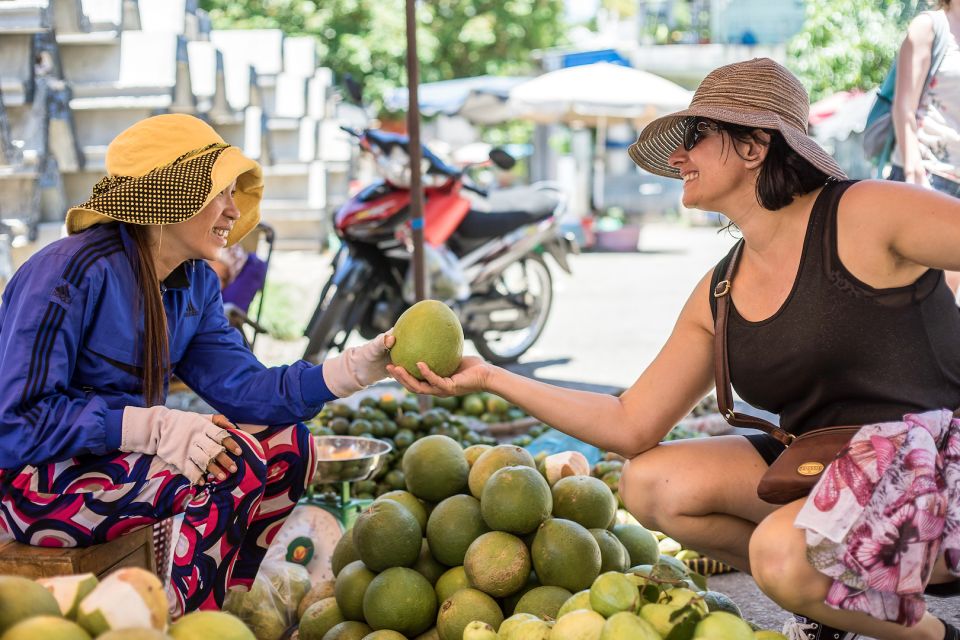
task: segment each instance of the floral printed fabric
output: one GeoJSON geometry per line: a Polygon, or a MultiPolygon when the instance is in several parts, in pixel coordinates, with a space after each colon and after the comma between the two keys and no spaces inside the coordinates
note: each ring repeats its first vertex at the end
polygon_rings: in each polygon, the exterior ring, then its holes
{"type": "Polygon", "coordinates": [[[795,526],[805,529],[808,560],[816,569],[834,580],[824,603],[834,608],[865,613],[873,617],[906,625],[917,624],[926,610],[923,594],[938,556],[945,552],[949,571],[960,576],[960,421],[948,410],[906,415],[902,421],[864,426],[826,469],[795,520],[795,526]]]}

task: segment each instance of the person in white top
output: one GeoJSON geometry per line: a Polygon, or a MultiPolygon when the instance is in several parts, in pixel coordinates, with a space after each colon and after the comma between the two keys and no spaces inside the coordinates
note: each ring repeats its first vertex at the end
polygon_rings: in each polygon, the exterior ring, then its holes
{"type": "MultiPolygon", "coordinates": [[[[922,12],[912,20],[898,54],[896,87],[892,112],[896,142],[893,152],[890,179],[919,185],[960,197],[960,48],[957,44],[957,37],[960,33],[960,1],[937,0],[937,12],[922,12]],[[945,55],[924,94],[923,88],[932,62],[932,47],[934,39],[934,21],[938,11],[946,17],[949,28],[944,35],[948,40],[945,55]]],[[[955,296],[960,285],[960,272],[946,272],[946,279],[955,296]]]]}

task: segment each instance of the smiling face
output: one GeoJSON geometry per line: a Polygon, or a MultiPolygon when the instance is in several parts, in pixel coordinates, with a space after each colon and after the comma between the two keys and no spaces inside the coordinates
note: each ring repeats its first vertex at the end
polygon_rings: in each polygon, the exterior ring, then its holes
{"type": "Polygon", "coordinates": [[[164,226],[159,240],[160,256],[162,263],[172,269],[186,260],[195,259],[216,260],[227,245],[227,238],[233,226],[241,215],[233,199],[236,186],[235,181],[218,194],[197,214],[185,221],[164,226]]]}
{"type": "Polygon", "coordinates": [[[705,119],[697,119],[689,122],[684,136],[685,144],[678,146],[668,158],[668,163],[679,171],[683,186],[682,203],[687,207],[726,213],[742,199],[745,190],[754,191],[756,182],[756,171],[759,165],[753,156],[755,149],[750,149],[751,145],[734,140],[721,124],[705,119]]]}

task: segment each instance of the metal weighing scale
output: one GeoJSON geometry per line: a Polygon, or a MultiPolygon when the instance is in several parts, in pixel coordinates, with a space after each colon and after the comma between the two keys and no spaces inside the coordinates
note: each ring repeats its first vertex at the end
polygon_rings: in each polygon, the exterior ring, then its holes
{"type": "Polygon", "coordinates": [[[306,504],[320,507],[331,514],[338,522],[342,530],[349,529],[360,512],[373,501],[367,499],[356,499],[351,497],[350,483],[368,479],[372,476],[382,463],[384,458],[392,449],[389,443],[379,440],[365,437],[343,436],[315,436],[317,460],[317,469],[311,489],[307,491],[306,504]],[[323,484],[340,484],[339,494],[323,493],[318,495],[312,487],[323,484]]]}

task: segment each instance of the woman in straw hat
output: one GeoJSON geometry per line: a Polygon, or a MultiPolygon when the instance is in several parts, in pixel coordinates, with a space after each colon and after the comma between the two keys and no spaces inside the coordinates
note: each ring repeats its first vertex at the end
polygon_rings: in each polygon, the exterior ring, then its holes
{"type": "Polygon", "coordinates": [[[260,167],[199,120],[187,115],[161,115],[139,122],[117,136],[105,155],[108,176],[95,185],[91,199],[67,212],[68,237],[44,247],[21,267],[5,290],[0,308],[0,535],[38,546],[83,546],[105,542],[178,513],[185,515],[175,551],[171,582],[177,611],[219,607],[228,588],[250,586],[268,545],[314,476],[315,461],[311,435],[302,421],[315,415],[326,401],[352,393],[384,377],[391,337],[383,336],[314,367],[305,362],[266,369],[244,345],[240,334],[228,325],[223,312],[218,277],[207,264],[257,225],[263,184],[260,167]],[[211,416],[163,407],[170,375],[175,374],[223,415],[211,416]]]}
{"type": "Polygon", "coordinates": [[[451,378],[439,378],[422,365],[423,383],[392,365],[389,373],[412,391],[442,395],[489,389],[563,432],[628,458],[620,485],[623,502],[642,524],[661,530],[688,546],[749,572],[772,600],[800,615],[787,629],[795,638],[842,638],[857,633],[879,638],[958,638],[957,629],[926,613],[921,593],[928,584],[954,584],[960,570],[960,425],[951,413],[960,403],[960,317],[941,270],[960,268],[960,202],[939,193],[888,181],[849,182],[832,158],[807,136],[808,96],[799,81],[784,67],[766,58],[719,67],[703,80],[688,109],[651,122],[629,152],[643,169],[682,180],[686,206],[721,212],[734,222],[744,238],[697,284],[662,351],[628,391],[617,397],[559,388],[516,375],[470,356],[451,378]],[[758,480],[785,447],[768,434],[726,436],[662,443],[663,436],[714,386],[716,296],[728,295],[731,308],[727,331],[730,373],[736,390],[746,401],[780,415],[781,426],[793,435],[827,426],[877,423],[873,438],[855,448],[838,473],[829,467],[812,500],[822,512],[801,514],[805,499],[778,507],[757,496],[758,480]],[[853,518],[857,525],[832,541],[825,536],[853,518]],[[732,288],[725,281],[727,266],[740,253],[732,288]],[[877,469],[891,470],[877,481],[877,469]],[[793,526],[800,514],[804,529],[793,526]]]}

